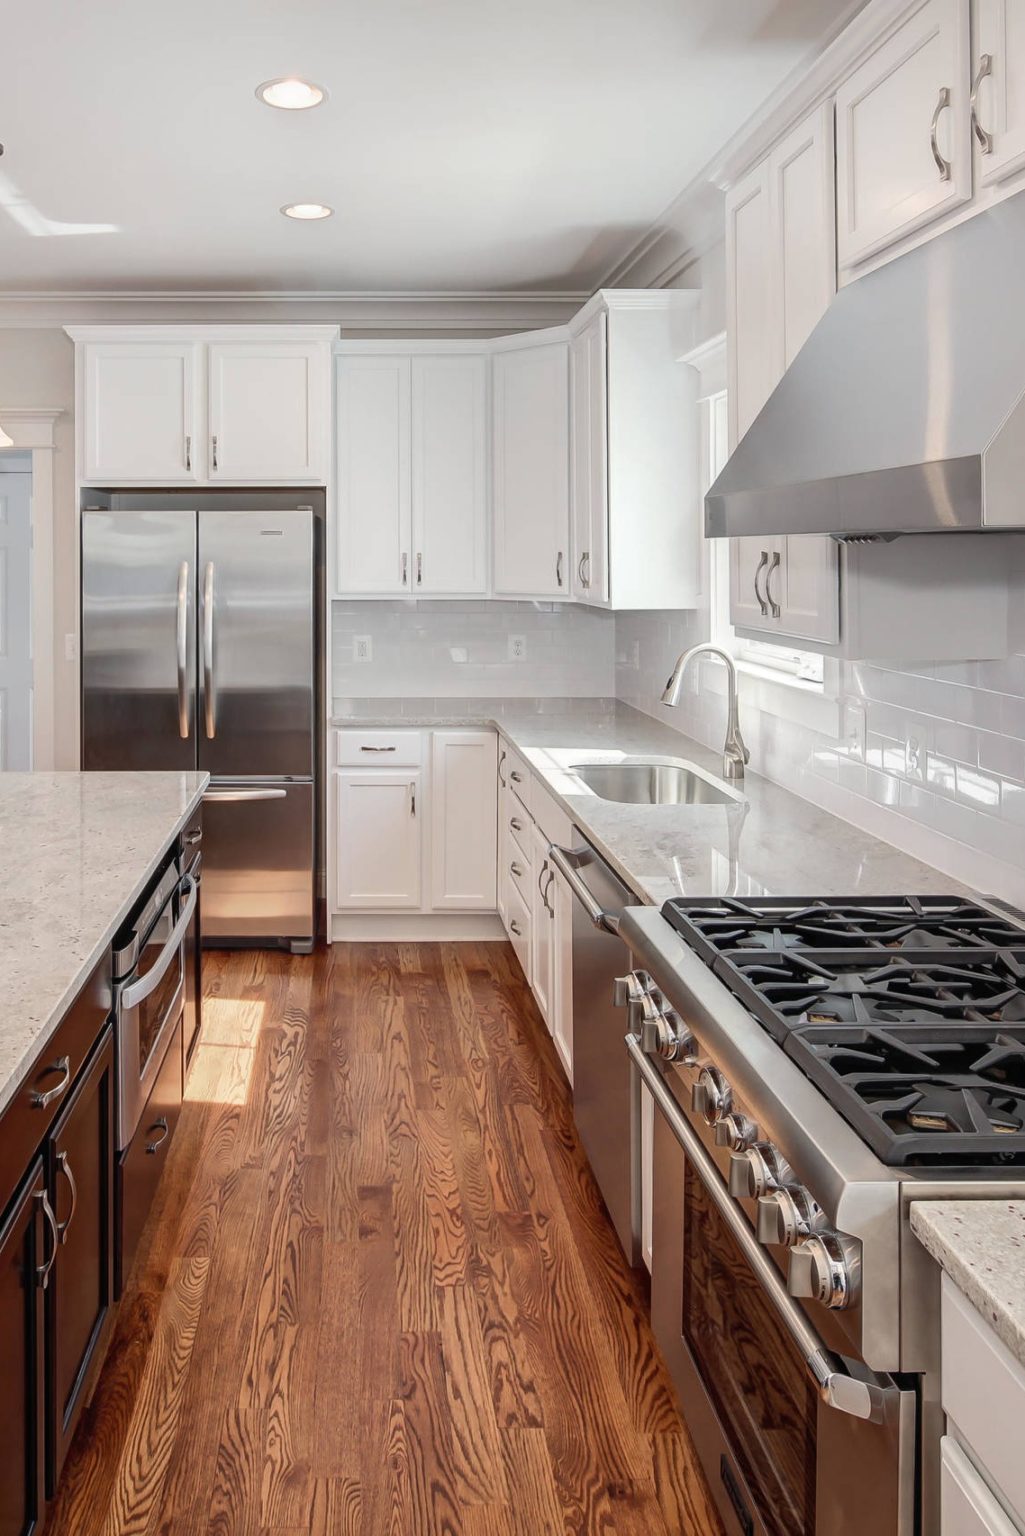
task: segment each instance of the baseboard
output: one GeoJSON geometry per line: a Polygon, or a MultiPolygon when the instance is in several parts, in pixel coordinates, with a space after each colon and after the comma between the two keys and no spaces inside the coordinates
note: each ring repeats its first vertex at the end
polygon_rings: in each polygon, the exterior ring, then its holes
{"type": "Polygon", "coordinates": [[[505,939],[505,932],[497,913],[473,913],[382,914],[336,913],[329,916],[328,942],[453,942],[505,939]]]}

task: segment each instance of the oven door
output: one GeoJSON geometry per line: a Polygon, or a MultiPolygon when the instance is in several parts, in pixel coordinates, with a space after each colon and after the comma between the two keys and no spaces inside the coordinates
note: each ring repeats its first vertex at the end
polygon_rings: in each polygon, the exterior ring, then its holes
{"type": "Polygon", "coordinates": [[[652,1323],[680,1396],[681,1405],[727,1532],[737,1536],[909,1536],[914,1529],[915,1395],[853,1361],[843,1360],[824,1347],[764,1250],[658,1070],[632,1039],[627,1045],[638,1077],[650,1088],[657,1108],[653,1170],[652,1323]]]}
{"type": "Polygon", "coordinates": [[[193,874],[186,874],[170,891],[140,948],[138,959],[130,974],[116,987],[119,1111],[118,1149],[123,1149],[130,1143],[151,1088],[159,1072],[168,1044],[183,1010],[185,995],[185,940],[196,910],[198,890],[193,874]]]}

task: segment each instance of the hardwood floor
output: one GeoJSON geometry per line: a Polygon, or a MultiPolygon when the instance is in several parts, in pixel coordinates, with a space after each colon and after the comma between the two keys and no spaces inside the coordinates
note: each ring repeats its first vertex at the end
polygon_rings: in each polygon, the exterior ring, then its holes
{"type": "Polygon", "coordinates": [[[257,952],[208,955],[204,1034],[167,1172],[119,1317],[109,1356],[69,1457],[47,1536],[417,1536],[718,1535],[720,1528],[648,1327],[641,1285],[625,1265],[572,1126],[570,1094],[533,1000],[504,944],[336,946],[304,959],[257,952]]]}

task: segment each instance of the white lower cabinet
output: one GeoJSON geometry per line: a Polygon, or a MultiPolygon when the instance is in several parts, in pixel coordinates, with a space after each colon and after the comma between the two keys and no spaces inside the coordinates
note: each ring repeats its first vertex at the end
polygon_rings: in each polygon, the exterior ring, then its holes
{"type": "Polygon", "coordinates": [[[497,739],[493,731],[433,731],[431,747],[431,826],[432,830],[430,903],[432,910],[496,911],[497,783],[496,773],[497,739]]]}
{"type": "Polygon", "coordinates": [[[531,981],[536,1001],[548,1028],[552,1030],[555,999],[555,981],[556,959],[554,910],[550,898],[550,888],[555,873],[548,857],[549,842],[536,823],[533,829],[533,854],[531,876],[531,981]]]}
{"type": "Polygon", "coordinates": [[[554,998],[551,1028],[555,1046],[570,1083],[573,1081],[573,991],[572,940],[574,895],[562,876],[553,868],[554,877],[549,890],[549,902],[554,910],[555,949],[554,970],[554,998]]]}
{"type": "Polygon", "coordinates": [[[379,771],[343,770],[336,773],[336,906],[340,909],[384,909],[417,910],[422,904],[422,842],[421,769],[395,769],[379,771]]]}
{"type": "Polygon", "coordinates": [[[998,1500],[955,1439],[948,1435],[941,1440],[941,1515],[940,1536],[1019,1536],[1019,1528],[1010,1519],[998,1500]]]}

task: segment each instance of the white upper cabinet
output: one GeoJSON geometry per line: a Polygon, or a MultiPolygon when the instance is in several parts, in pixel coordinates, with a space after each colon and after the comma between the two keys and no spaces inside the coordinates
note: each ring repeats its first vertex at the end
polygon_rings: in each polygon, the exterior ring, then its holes
{"type": "Polygon", "coordinates": [[[277,485],[327,482],[331,326],[210,327],[157,325],[69,327],[76,349],[79,476],[84,483],[97,486],[208,483],[277,485]]]}
{"type": "Polygon", "coordinates": [[[570,342],[571,474],[571,513],[573,557],[572,588],[576,600],[601,606],[609,602],[608,559],[609,537],[608,521],[607,364],[607,314],[601,311],[570,342]]]}
{"type": "Polygon", "coordinates": [[[927,0],[840,85],[836,96],[837,248],[840,267],[850,268],[972,197],[972,156],[969,108],[970,78],[968,0],[927,0]]]}
{"type": "Polygon", "coordinates": [[[348,594],[409,593],[411,540],[410,412],[410,358],[396,355],[340,356],[337,361],[336,406],[337,501],[336,510],[336,590],[348,594]]]}
{"type": "Polygon", "coordinates": [[[770,168],[767,160],[727,191],[725,202],[728,365],[729,438],[731,450],[747,430],[765,402],[778,375],[782,348],[776,332],[780,309],[774,301],[774,282],[770,168]]]}
{"type": "Polygon", "coordinates": [[[536,336],[496,352],[493,361],[493,439],[494,591],[498,595],[557,598],[570,596],[569,559],[569,409],[567,341],[540,342],[536,336]]]}
{"type": "Polygon", "coordinates": [[[326,432],[327,398],[325,358],[322,345],[306,342],[270,341],[212,342],[208,348],[209,453],[208,472],[211,479],[227,483],[259,481],[265,483],[323,481],[326,475],[326,432]]]}
{"type": "Polygon", "coordinates": [[[199,347],[187,340],[130,341],[90,341],[79,346],[79,402],[81,475],[88,484],[102,485],[124,481],[136,484],[190,482],[197,480],[201,450],[197,384],[199,347]]]}
{"type": "Polygon", "coordinates": [[[578,601],[620,609],[690,608],[699,602],[702,570],[697,373],[678,361],[693,346],[693,313],[701,296],[684,290],[601,290],[571,322],[571,444],[573,531],[573,592],[578,601]]]}
{"type": "Polygon", "coordinates": [[[413,544],[412,591],[423,594],[480,594],[487,590],[486,541],[487,484],[486,472],[487,432],[486,426],[487,360],[483,355],[412,358],[412,490],[413,544]]]}
{"type": "Polygon", "coordinates": [[[774,247],[770,278],[779,315],[773,328],[776,353],[773,383],[785,372],[836,294],[834,143],[832,108],[826,106],[813,114],[776,147],[768,162],[770,218],[774,247]]]}
{"type": "Polygon", "coordinates": [[[975,0],[975,21],[972,65],[973,83],[971,116],[979,178],[982,184],[988,186],[1025,169],[1025,9],[1020,0],[975,0]]]}

